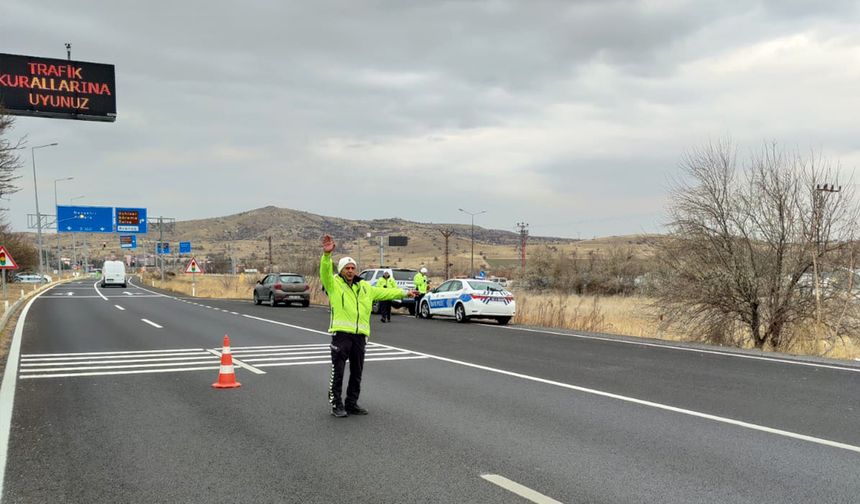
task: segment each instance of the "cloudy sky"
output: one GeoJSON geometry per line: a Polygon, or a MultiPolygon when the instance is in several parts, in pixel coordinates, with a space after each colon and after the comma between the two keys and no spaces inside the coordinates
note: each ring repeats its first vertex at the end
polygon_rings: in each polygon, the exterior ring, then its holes
{"type": "MultiPolygon", "coordinates": [[[[488,212],[475,219],[480,226],[514,230],[516,222],[528,222],[533,235],[585,237],[662,231],[668,182],[685,150],[728,136],[744,151],[771,140],[801,151],[814,149],[852,171],[860,162],[860,12],[856,1],[602,1],[358,1],[249,0],[244,2],[162,1],[140,2],[5,0],[0,5],[0,52],[65,59],[65,42],[72,43],[72,60],[115,64],[118,120],[108,123],[19,117],[12,136],[27,136],[30,146],[59,141],[60,146],[35,151],[41,210],[53,214],[53,179],[74,176],[58,185],[60,205],[81,194],[74,204],[147,207],[150,217],[161,215],[181,220],[225,215],[271,205],[354,219],[398,217],[422,222],[470,222],[458,209],[488,212]]],[[[27,150],[20,192],[3,202],[14,228],[26,229],[26,213],[35,213],[31,159],[27,150]]]]}

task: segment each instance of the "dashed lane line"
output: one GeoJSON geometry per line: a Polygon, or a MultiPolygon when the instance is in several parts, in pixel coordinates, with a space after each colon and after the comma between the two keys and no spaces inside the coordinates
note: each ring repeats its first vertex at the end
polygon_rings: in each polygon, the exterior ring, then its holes
{"type": "Polygon", "coordinates": [[[499,475],[493,474],[482,474],[480,477],[521,497],[537,504],[562,504],[561,502],[551,498],[534,490],[509,479],[499,475]]]}
{"type": "Polygon", "coordinates": [[[154,327],[160,329],[164,327],[147,319],[144,318],[140,319],[140,320],[154,327]]]}

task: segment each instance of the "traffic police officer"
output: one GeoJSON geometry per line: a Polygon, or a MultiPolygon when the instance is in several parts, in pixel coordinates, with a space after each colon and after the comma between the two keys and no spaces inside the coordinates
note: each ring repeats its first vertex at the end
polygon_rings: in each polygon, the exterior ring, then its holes
{"type": "Polygon", "coordinates": [[[338,274],[333,274],[332,267],[331,252],[337,247],[331,236],[325,235],[322,242],[323,252],[320,262],[320,279],[329,299],[331,312],[329,332],[332,338],[330,347],[332,364],[328,397],[331,405],[331,414],[336,417],[345,417],[349,414],[358,415],[366,415],[368,411],[358,405],[366,342],[370,335],[370,317],[373,302],[414,297],[414,292],[407,292],[400,289],[380,288],[371,285],[356,275],[356,262],[350,257],[342,257],[337,264],[338,274]],[[350,375],[347,388],[346,402],[342,401],[342,386],[345,364],[349,360],[350,375]]]}

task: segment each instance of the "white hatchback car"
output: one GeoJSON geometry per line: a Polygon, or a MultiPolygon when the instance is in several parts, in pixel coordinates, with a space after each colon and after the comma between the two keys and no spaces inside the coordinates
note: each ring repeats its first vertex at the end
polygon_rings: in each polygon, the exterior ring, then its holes
{"type": "Polygon", "coordinates": [[[514,295],[495,282],[478,279],[453,279],[445,282],[429,292],[421,299],[420,314],[426,319],[436,315],[452,316],[459,322],[466,322],[471,318],[491,318],[497,320],[499,324],[504,325],[508,323],[515,314],[515,304],[514,295]]]}

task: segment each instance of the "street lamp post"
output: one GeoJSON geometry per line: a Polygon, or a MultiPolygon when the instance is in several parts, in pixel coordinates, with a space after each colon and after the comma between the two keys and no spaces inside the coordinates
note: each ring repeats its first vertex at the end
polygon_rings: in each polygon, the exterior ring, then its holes
{"type": "MultiPolygon", "coordinates": [[[[77,266],[76,247],[76,237],[74,233],[72,233],[73,241],[73,269],[77,266]]],[[[80,195],[69,199],[71,207],[76,199],[80,199],[85,197],[84,195],[80,195]]],[[[74,270],[72,273],[74,277],[74,270]]]]}
{"type": "Polygon", "coordinates": [[[36,149],[56,146],[59,144],[55,142],[54,143],[31,147],[31,154],[33,169],[35,203],[36,207],[37,227],[37,235],[39,258],[39,271],[40,275],[44,275],[44,265],[42,253],[42,233],[41,216],[39,208],[36,173],[35,154],[36,149]]]}
{"type": "Polygon", "coordinates": [[[459,207],[459,211],[468,214],[471,218],[471,249],[470,272],[470,277],[474,277],[474,217],[481,214],[486,213],[486,209],[479,212],[469,212],[459,207]]]}
{"type": "MultiPolygon", "coordinates": [[[[60,277],[62,277],[62,268],[60,248],[60,238],[59,215],[57,211],[56,236],[57,234],[57,253],[58,275],[60,277]]],[[[65,178],[54,179],[54,202],[55,210],[58,206],[57,191],[57,182],[62,181],[66,181],[73,180],[75,177],[63,177],[65,178]]]]}

